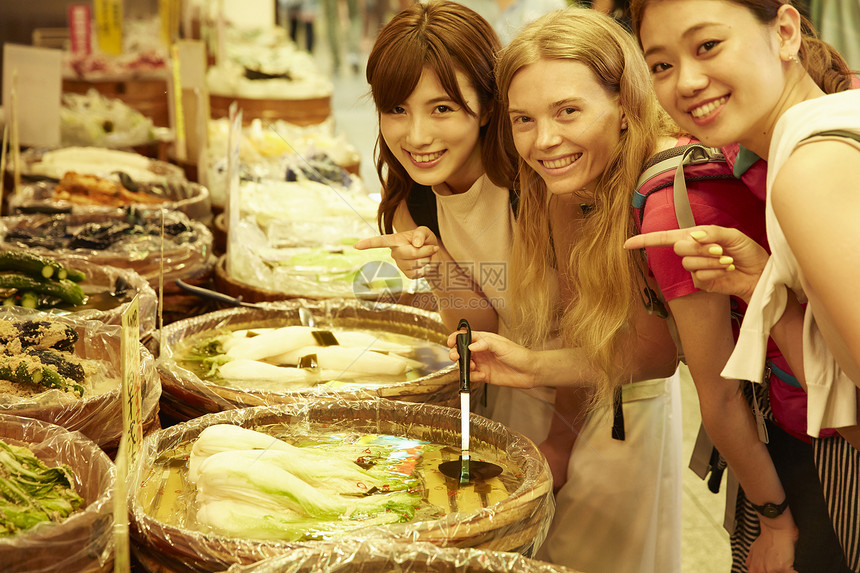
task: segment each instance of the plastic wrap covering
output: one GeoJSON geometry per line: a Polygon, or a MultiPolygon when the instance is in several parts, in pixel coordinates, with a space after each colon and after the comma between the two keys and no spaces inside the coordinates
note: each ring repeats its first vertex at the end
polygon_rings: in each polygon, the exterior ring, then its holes
{"type": "MultiPolygon", "coordinates": [[[[121,327],[96,321],[75,319],[69,316],[46,317],[44,313],[15,307],[0,307],[0,318],[5,322],[19,323],[23,321],[50,321],[70,325],[78,335],[72,353],[87,363],[86,369],[90,369],[82,398],[54,389],[30,395],[0,393],[0,412],[56,424],[70,430],[77,430],[111,454],[117,448],[123,429],[122,404],[120,396],[120,363],[121,327]]],[[[161,394],[161,385],[152,355],[141,343],[140,348],[140,371],[142,391],[142,414],[145,432],[158,426],[158,407],[161,394]]]]}
{"type": "Polygon", "coordinates": [[[148,213],[133,210],[116,209],[109,211],[56,215],[36,214],[3,218],[2,240],[16,248],[27,248],[52,256],[62,256],[70,261],[85,260],[95,264],[131,269],[139,274],[154,288],[158,287],[163,260],[164,283],[166,290],[176,278],[191,282],[200,277],[208,278],[214,266],[212,251],[213,239],[212,233],[203,223],[191,220],[181,212],[169,211],[164,212],[164,234],[163,257],[161,236],[162,216],[160,211],[148,213]]]}
{"type": "Polygon", "coordinates": [[[136,153],[104,148],[88,147],[69,147],[57,149],[31,148],[21,154],[21,175],[60,180],[66,172],[73,171],[103,177],[108,177],[117,172],[122,172],[139,185],[144,183],[169,185],[187,179],[181,168],[166,162],[149,158],[136,153]]]}
{"type": "MultiPolygon", "coordinates": [[[[273,247],[271,239],[255,221],[243,218],[235,230],[231,229],[229,233],[237,239],[228,245],[229,271],[224,278],[236,283],[292,297],[329,298],[363,296],[399,296],[421,292],[425,283],[407,278],[398,268],[386,249],[356,250],[346,244],[284,247],[273,247]]],[[[281,222],[270,226],[274,233],[291,232],[281,222]]],[[[338,234],[335,228],[332,234],[338,234]]]]}
{"type": "Polygon", "coordinates": [[[95,146],[111,148],[130,147],[143,145],[157,141],[158,132],[154,126],[152,120],[120,100],[104,96],[92,87],[86,94],[62,93],[62,106],[60,110],[61,128],[61,142],[63,146],[95,146]]]}
{"type": "MultiPolygon", "coordinates": [[[[61,263],[72,267],[85,273],[87,278],[80,284],[87,297],[84,304],[77,306],[40,309],[44,312],[57,315],[69,315],[78,320],[96,320],[106,324],[121,325],[121,317],[136,294],[138,298],[140,335],[141,340],[147,337],[156,329],[157,296],[155,292],[146,280],[134,271],[98,264],[82,259],[71,259],[52,250],[44,249],[44,254],[61,263]]],[[[15,250],[7,243],[0,243],[0,251],[15,250]]]]}
{"type": "MultiPolygon", "coordinates": [[[[407,306],[378,304],[371,307],[354,300],[329,300],[320,301],[296,300],[262,304],[257,308],[231,308],[185,319],[166,326],[160,332],[164,340],[164,354],[157,360],[163,388],[162,408],[179,419],[187,419],[208,413],[247,406],[272,405],[330,395],[346,399],[363,399],[379,397],[412,402],[427,402],[452,406],[459,405],[457,365],[451,364],[445,352],[441,363],[430,347],[420,350],[430,372],[412,380],[382,384],[324,384],[309,388],[275,391],[241,389],[210,383],[177,363],[177,347],[184,342],[202,339],[220,329],[238,330],[248,328],[276,327],[300,324],[299,307],[307,308],[314,317],[318,328],[336,327],[403,334],[444,347],[449,332],[436,314],[407,306]]],[[[475,382],[472,393],[473,401],[483,395],[484,385],[475,382]]]]}
{"type": "MultiPolygon", "coordinates": [[[[343,133],[335,135],[333,119],[329,118],[320,124],[301,126],[280,120],[263,122],[259,119],[253,119],[249,125],[244,127],[242,140],[240,144],[240,176],[243,180],[262,181],[290,181],[308,179],[322,183],[365,191],[359,177],[349,175],[359,171],[360,156],[355,147],[346,141],[343,133]]],[[[210,154],[208,183],[213,205],[223,207],[226,202],[228,184],[227,169],[229,119],[223,118],[209,121],[210,154]]]]}
{"type": "Polygon", "coordinates": [[[91,441],[80,434],[49,423],[0,413],[0,439],[10,444],[28,447],[41,461],[52,467],[61,464],[68,465],[76,478],[75,489],[85,500],[84,508],[58,523],[45,522],[10,537],[0,537],[0,561],[4,573],[79,573],[108,572],[113,570],[113,492],[115,480],[115,469],[109,458],[91,441]]]}
{"type": "Polygon", "coordinates": [[[148,184],[122,183],[118,176],[110,175],[110,182],[124,186],[135,187],[135,192],[139,194],[144,190],[148,190],[146,202],[140,202],[131,195],[124,197],[113,194],[115,190],[111,188],[111,194],[106,197],[94,194],[71,195],[67,198],[58,197],[56,193],[58,185],[56,181],[41,181],[25,185],[9,198],[9,210],[12,215],[31,213],[70,213],[82,215],[97,213],[113,213],[117,207],[132,206],[138,210],[158,212],[162,209],[180,211],[192,219],[209,225],[213,218],[210,194],[207,188],[199,184],[183,180],[171,181],[154,185],[148,184]]]}
{"type": "Polygon", "coordinates": [[[207,415],[154,433],[144,440],[143,452],[129,473],[129,499],[133,549],[150,571],[222,571],[234,564],[247,564],[280,555],[291,554],[300,547],[325,547],[351,539],[393,544],[426,542],[438,546],[517,552],[530,557],[542,544],[554,512],[551,477],[546,460],[531,441],[498,423],[472,414],[471,419],[471,458],[501,465],[503,473],[495,478],[459,486],[458,481],[445,478],[437,469],[439,463],[458,458],[460,441],[460,412],[452,408],[387,400],[347,401],[329,398],[288,405],[247,408],[207,415]],[[413,473],[421,481],[416,490],[422,494],[422,504],[433,509],[438,517],[344,531],[297,544],[285,541],[233,538],[201,530],[196,517],[195,487],[186,478],[190,446],[205,427],[221,423],[238,425],[276,436],[289,442],[292,435],[298,441],[310,435],[374,437],[393,442],[415,463],[413,473]]]}
{"type": "Polygon", "coordinates": [[[393,544],[387,541],[369,540],[365,541],[347,541],[329,545],[321,544],[295,548],[287,555],[269,558],[249,565],[231,565],[227,573],[379,573],[395,571],[401,573],[574,573],[572,569],[528,558],[520,554],[476,549],[443,548],[426,543],[393,544]]]}

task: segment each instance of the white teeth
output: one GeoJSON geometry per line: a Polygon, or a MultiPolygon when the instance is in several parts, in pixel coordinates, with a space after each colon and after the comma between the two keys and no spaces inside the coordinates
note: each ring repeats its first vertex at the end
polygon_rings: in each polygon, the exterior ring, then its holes
{"type": "Polygon", "coordinates": [[[703,105],[699,107],[694,109],[690,112],[692,116],[696,118],[700,118],[710,114],[720,107],[726,103],[727,97],[724,96],[716,100],[703,105]]]}
{"type": "Polygon", "coordinates": [[[561,168],[571,164],[577,160],[582,154],[577,154],[575,155],[569,155],[559,159],[549,161],[545,160],[541,162],[546,168],[553,169],[561,168]]]}
{"type": "Polygon", "coordinates": [[[415,161],[421,163],[429,162],[439,158],[443,155],[444,151],[427,154],[421,154],[409,153],[415,161]]]}

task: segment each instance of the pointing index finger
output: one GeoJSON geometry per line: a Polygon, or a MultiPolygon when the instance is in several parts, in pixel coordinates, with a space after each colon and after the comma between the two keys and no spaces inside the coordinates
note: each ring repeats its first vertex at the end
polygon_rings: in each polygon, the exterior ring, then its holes
{"type": "Polygon", "coordinates": [[[353,245],[356,250],[362,250],[376,248],[391,248],[399,245],[401,242],[396,234],[392,234],[388,235],[383,235],[366,238],[360,240],[353,245]]]}
{"type": "Polygon", "coordinates": [[[655,232],[636,235],[628,239],[624,244],[625,249],[632,250],[649,247],[662,246],[672,246],[678,241],[690,238],[690,229],[674,229],[676,230],[657,231],[655,232]]]}

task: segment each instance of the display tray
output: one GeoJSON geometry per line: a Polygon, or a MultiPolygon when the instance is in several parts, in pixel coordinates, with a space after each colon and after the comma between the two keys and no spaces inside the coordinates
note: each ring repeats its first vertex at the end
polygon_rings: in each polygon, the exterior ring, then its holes
{"type": "Polygon", "coordinates": [[[212,94],[210,98],[210,114],[212,118],[229,118],[229,109],[234,100],[242,113],[243,125],[250,124],[253,119],[259,119],[271,121],[282,120],[301,126],[323,123],[331,114],[331,96],[303,99],[259,99],[227,96],[212,94]]]}
{"type": "MultiPolygon", "coordinates": [[[[515,553],[477,549],[446,548],[420,542],[394,543],[387,541],[366,540],[362,541],[343,541],[332,544],[321,543],[304,546],[297,546],[286,555],[268,558],[252,564],[242,565],[236,564],[227,569],[227,573],[385,573],[396,571],[407,573],[578,573],[577,571],[563,566],[540,561],[515,553]]],[[[135,557],[139,560],[141,569],[155,573],[173,573],[171,568],[158,562],[158,557],[136,552],[135,557]]]]}
{"type": "MultiPolygon", "coordinates": [[[[80,358],[98,364],[99,371],[89,378],[95,386],[79,399],[54,389],[25,397],[0,392],[0,413],[34,419],[58,425],[71,431],[78,431],[94,442],[110,455],[115,455],[123,430],[122,400],[120,396],[121,327],[114,325],[105,325],[97,321],[76,319],[68,317],[47,317],[41,313],[15,307],[0,307],[0,317],[4,322],[37,321],[49,320],[72,326],[77,333],[73,354],[80,358]]],[[[140,360],[141,410],[145,433],[159,428],[158,411],[161,386],[154,359],[143,344],[139,343],[140,360]]]]}
{"type": "Polygon", "coordinates": [[[58,197],[56,193],[58,182],[51,180],[43,180],[23,185],[16,193],[9,197],[9,215],[20,215],[34,213],[61,213],[84,214],[102,211],[110,213],[118,207],[131,207],[141,210],[157,211],[163,209],[182,212],[191,219],[199,221],[205,225],[210,225],[213,219],[211,200],[208,189],[200,184],[188,181],[178,181],[162,188],[158,188],[157,194],[152,192],[151,196],[157,198],[158,202],[136,203],[133,199],[119,200],[112,204],[102,204],[85,196],[73,197],[58,197]]]}
{"type": "MultiPolygon", "coordinates": [[[[123,313],[127,311],[134,297],[138,298],[140,338],[144,339],[152,334],[156,327],[157,296],[154,290],[145,279],[132,270],[118,268],[81,259],[71,259],[56,253],[46,251],[42,253],[64,265],[85,273],[86,279],[79,284],[87,297],[82,305],[74,306],[66,304],[39,309],[47,313],[72,317],[76,320],[93,320],[112,325],[121,325],[123,313]]],[[[6,243],[0,242],[0,252],[18,249],[6,243]]]]}
{"type": "MultiPolygon", "coordinates": [[[[324,396],[335,396],[341,399],[361,399],[384,398],[412,402],[423,402],[453,406],[459,406],[459,384],[456,366],[447,359],[444,346],[449,333],[436,314],[400,305],[377,305],[369,308],[358,301],[332,299],[324,301],[297,300],[266,304],[259,308],[242,307],[222,310],[176,322],[161,329],[163,353],[158,359],[158,369],[163,382],[162,408],[173,418],[186,420],[203,414],[250,406],[282,404],[324,396]],[[210,381],[178,363],[181,358],[178,351],[190,341],[200,340],[220,330],[235,330],[300,325],[299,308],[309,309],[319,329],[333,328],[353,329],[407,336],[426,343],[414,358],[423,359],[429,371],[414,379],[403,378],[398,381],[328,384],[292,389],[244,389],[210,381]]],[[[474,383],[472,390],[472,399],[476,405],[483,395],[484,384],[474,383]]]]}
{"type": "Polygon", "coordinates": [[[72,432],[53,424],[0,413],[0,439],[10,444],[28,447],[40,460],[50,467],[62,464],[68,465],[76,478],[75,489],[85,500],[84,509],[72,514],[60,523],[44,523],[24,532],[8,537],[0,537],[0,561],[4,573],[67,573],[72,571],[83,573],[107,573],[114,570],[113,539],[113,493],[115,485],[115,469],[109,458],[93,442],[76,432],[72,432]]]}
{"type": "Polygon", "coordinates": [[[142,564],[155,563],[148,571],[223,571],[233,564],[247,564],[271,557],[290,554],[303,547],[330,547],[332,543],[353,540],[371,540],[387,543],[429,543],[436,546],[517,552],[530,557],[542,543],[553,514],[551,478],[545,458],[531,441],[486,418],[471,415],[473,458],[498,464],[505,470],[498,477],[461,486],[435,470],[440,462],[457,458],[460,442],[460,410],[439,406],[383,400],[350,401],[323,399],[294,404],[240,409],[208,415],[157,432],[144,440],[143,450],[129,475],[132,545],[142,564]],[[238,425],[287,440],[322,434],[336,441],[343,436],[383,437],[388,444],[414,444],[407,450],[413,473],[421,484],[414,492],[422,495],[422,506],[431,510],[436,517],[346,531],[331,538],[297,543],[284,541],[235,538],[200,530],[195,520],[195,486],[186,479],[189,447],[206,426],[224,423],[238,425]],[[435,445],[424,451],[422,444],[435,445]]]}
{"type": "Polygon", "coordinates": [[[212,253],[213,238],[210,230],[201,222],[189,219],[185,214],[175,211],[161,212],[143,212],[126,209],[88,211],[84,213],[34,214],[2,218],[2,240],[13,248],[26,248],[48,256],[61,256],[73,266],[76,261],[87,261],[93,264],[130,269],[139,274],[157,291],[162,279],[166,294],[180,294],[184,293],[174,283],[177,278],[200,285],[210,277],[215,262],[212,253]],[[162,244],[162,229],[164,229],[164,243],[162,244]]]}
{"type": "Polygon", "coordinates": [[[163,78],[141,79],[123,79],[117,78],[101,80],[63,79],[62,88],[64,92],[86,94],[90,89],[94,89],[105,96],[118,99],[150,118],[156,126],[170,127],[167,88],[167,81],[163,78]]]}

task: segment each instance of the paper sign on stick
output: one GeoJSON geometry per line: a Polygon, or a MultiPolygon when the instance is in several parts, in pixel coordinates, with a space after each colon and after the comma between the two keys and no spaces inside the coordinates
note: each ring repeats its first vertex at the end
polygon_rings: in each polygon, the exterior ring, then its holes
{"type": "Polygon", "coordinates": [[[91,9],[89,4],[73,4],[68,7],[68,20],[70,48],[72,55],[80,57],[90,56],[91,50],[91,9]]]}
{"type": "Polygon", "coordinates": [[[100,51],[107,54],[118,55],[122,53],[123,17],[123,4],[122,0],[92,0],[95,8],[96,26],[98,44],[100,51]]]}

